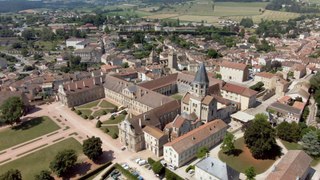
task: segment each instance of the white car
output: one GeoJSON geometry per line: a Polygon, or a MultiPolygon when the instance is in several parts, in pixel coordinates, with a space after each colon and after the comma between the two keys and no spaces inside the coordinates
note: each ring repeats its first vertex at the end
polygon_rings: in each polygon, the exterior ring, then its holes
{"type": "Polygon", "coordinates": [[[140,158],[138,158],[134,161],[137,163],[139,163],[139,161],[143,160],[140,158]]]}
{"type": "Polygon", "coordinates": [[[194,172],[193,168],[192,170],[191,168],[188,172],[189,174],[193,174],[194,172]]]}
{"type": "Polygon", "coordinates": [[[137,163],[141,166],[147,164],[147,161],[142,159],[137,163]]]}
{"type": "Polygon", "coordinates": [[[176,169],[173,165],[168,165],[168,168],[173,171],[176,169]]]}
{"type": "Polygon", "coordinates": [[[129,168],[128,164],[124,163],[126,164],[122,164],[122,167],[127,170],[129,169],[129,168]]]}

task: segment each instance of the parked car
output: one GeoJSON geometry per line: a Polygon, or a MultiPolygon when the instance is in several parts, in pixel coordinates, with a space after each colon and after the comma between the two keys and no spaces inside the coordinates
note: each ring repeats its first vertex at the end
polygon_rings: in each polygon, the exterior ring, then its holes
{"type": "Polygon", "coordinates": [[[121,148],[122,151],[126,150],[126,147],[124,146],[122,147],[121,148]]]}
{"type": "Polygon", "coordinates": [[[127,165],[126,163],[122,165],[123,168],[127,170],[129,169],[128,163],[127,165]]]}
{"type": "Polygon", "coordinates": [[[139,161],[143,160],[140,158],[138,158],[134,161],[137,163],[139,163],[139,161]]]}
{"type": "Polygon", "coordinates": [[[173,171],[177,169],[172,165],[168,165],[167,167],[171,170],[173,171]]]}
{"type": "Polygon", "coordinates": [[[189,174],[193,174],[194,172],[193,168],[192,170],[191,168],[188,172],[189,174]]]}
{"type": "Polygon", "coordinates": [[[137,163],[141,166],[147,164],[147,161],[142,159],[137,163]]]}

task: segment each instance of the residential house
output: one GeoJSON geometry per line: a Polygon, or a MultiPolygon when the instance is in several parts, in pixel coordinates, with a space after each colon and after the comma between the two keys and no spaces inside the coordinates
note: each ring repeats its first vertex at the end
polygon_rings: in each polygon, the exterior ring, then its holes
{"type": "Polygon", "coordinates": [[[158,128],[157,128],[153,126],[148,126],[147,124],[147,126],[143,128],[145,143],[145,148],[150,151],[152,152],[159,157],[163,155],[163,145],[168,142],[168,138],[167,135],[158,128]]]}
{"type": "Polygon", "coordinates": [[[222,80],[227,81],[235,81],[233,82],[241,83],[249,79],[249,70],[246,64],[238,63],[227,61],[223,61],[220,66],[220,73],[222,77],[222,80]]]}

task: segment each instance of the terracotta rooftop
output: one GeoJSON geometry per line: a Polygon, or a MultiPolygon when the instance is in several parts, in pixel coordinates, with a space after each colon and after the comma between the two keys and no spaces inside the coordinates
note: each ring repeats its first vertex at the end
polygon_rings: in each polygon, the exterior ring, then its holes
{"type": "Polygon", "coordinates": [[[153,126],[148,126],[147,124],[147,126],[143,128],[143,131],[148,134],[149,134],[157,139],[159,139],[163,137],[164,136],[166,135],[159,129],[153,126]]]}
{"type": "Polygon", "coordinates": [[[229,68],[241,70],[245,70],[247,66],[246,64],[232,62],[230,61],[223,61],[220,66],[229,68]]]}
{"type": "Polygon", "coordinates": [[[254,76],[260,76],[261,77],[270,79],[274,77],[275,75],[271,73],[265,72],[262,72],[258,73],[254,76]]]}
{"type": "Polygon", "coordinates": [[[302,102],[297,101],[296,100],[292,106],[293,107],[298,109],[303,110],[306,104],[302,102]]]}
{"type": "Polygon", "coordinates": [[[183,135],[164,145],[165,146],[171,146],[177,153],[181,153],[189,149],[193,146],[203,141],[207,138],[214,134],[218,133],[222,130],[226,128],[227,128],[227,124],[223,121],[220,119],[216,119],[197,128],[183,135]]]}
{"type": "Polygon", "coordinates": [[[312,158],[305,153],[304,151],[300,150],[290,150],[281,160],[274,168],[274,170],[267,176],[266,180],[294,180],[302,178],[309,169],[312,158]]]}
{"type": "Polygon", "coordinates": [[[239,94],[246,97],[250,97],[256,95],[257,93],[257,91],[255,91],[249,88],[229,83],[225,83],[225,84],[222,88],[222,90],[226,90],[225,91],[234,93],[239,94]]]}

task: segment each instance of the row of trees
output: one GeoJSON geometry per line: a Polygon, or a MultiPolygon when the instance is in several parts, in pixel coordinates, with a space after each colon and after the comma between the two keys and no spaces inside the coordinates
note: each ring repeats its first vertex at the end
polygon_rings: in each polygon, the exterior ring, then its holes
{"type": "MultiPolygon", "coordinates": [[[[51,162],[49,168],[50,166],[51,171],[55,173],[58,177],[62,177],[66,176],[69,171],[77,162],[78,157],[76,151],[71,149],[68,149],[58,152],[53,161],[51,162]]],[[[89,159],[93,160],[97,160],[102,154],[102,141],[97,137],[92,137],[83,141],[83,152],[89,159]]],[[[0,180],[22,180],[22,176],[20,171],[16,169],[12,169],[1,175],[0,176],[0,180]]],[[[55,179],[51,176],[51,172],[47,170],[44,170],[35,176],[35,180],[53,180],[55,179]]]]}

